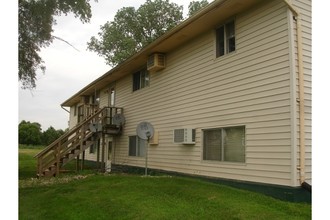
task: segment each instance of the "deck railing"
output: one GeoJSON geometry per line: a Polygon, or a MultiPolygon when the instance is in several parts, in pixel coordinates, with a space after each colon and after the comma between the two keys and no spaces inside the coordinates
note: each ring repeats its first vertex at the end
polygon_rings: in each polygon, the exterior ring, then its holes
{"type": "Polygon", "coordinates": [[[123,108],[113,107],[105,107],[98,110],[94,113],[85,118],[84,120],[68,131],[36,155],[34,156],[37,160],[37,176],[46,176],[59,175],[60,167],[74,158],[88,148],[91,144],[91,138],[96,131],[90,128],[92,124],[98,124],[103,127],[107,125],[111,125],[115,114],[123,114],[123,108]]]}

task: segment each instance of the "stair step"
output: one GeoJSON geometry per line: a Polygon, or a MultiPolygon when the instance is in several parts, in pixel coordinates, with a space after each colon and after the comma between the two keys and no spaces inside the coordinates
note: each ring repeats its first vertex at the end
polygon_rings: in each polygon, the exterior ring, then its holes
{"type": "MultiPolygon", "coordinates": [[[[85,122],[82,122],[75,127],[67,133],[46,148],[45,150],[38,154],[38,159],[44,160],[41,156],[42,154],[46,155],[53,151],[54,153],[61,152],[62,158],[56,158],[56,156],[52,159],[50,155],[47,159],[51,159],[46,164],[54,164],[48,167],[42,167],[43,171],[37,175],[38,177],[51,176],[55,176],[59,168],[73,159],[83,152],[93,144],[100,138],[100,133],[96,133],[89,131],[85,131],[85,127],[89,124],[87,123],[96,121],[98,123],[100,119],[103,109],[98,110],[96,113],[85,119],[85,122]],[[60,147],[59,151],[55,150],[57,146],[60,147]]],[[[121,129],[119,129],[113,126],[108,126],[107,130],[109,133],[116,134],[121,133],[121,129]]],[[[43,165],[42,161],[37,165],[43,165]]]]}

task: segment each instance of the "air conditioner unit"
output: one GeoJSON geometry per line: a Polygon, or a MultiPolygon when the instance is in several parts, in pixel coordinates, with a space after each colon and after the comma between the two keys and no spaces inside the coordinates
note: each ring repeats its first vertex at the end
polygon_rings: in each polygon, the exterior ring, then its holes
{"type": "Polygon", "coordinates": [[[165,54],[158,53],[154,53],[148,57],[147,66],[147,70],[151,72],[155,72],[164,68],[165,68],[165,54]]]}
{"type": "Polygon", "coordinates": [[[174,143],[185,144],[195,144],[196,129],[187,128],[183,128],[181,129],[174,129],[174,134],[173,139],[174,137],[174,143]]]}

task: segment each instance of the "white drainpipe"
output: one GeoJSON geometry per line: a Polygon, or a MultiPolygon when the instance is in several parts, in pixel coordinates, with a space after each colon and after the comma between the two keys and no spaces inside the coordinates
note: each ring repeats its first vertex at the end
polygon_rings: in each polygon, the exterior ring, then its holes
{"type": "Polygon", "coordinates": [[[293,7],[291,3],[286,0],[284,0],[284,1],[292,12],[296,19],[296,26],[297,34],[296,32],[297,40],[297,49],[298,69],[298,73],[299,93],[299,97],[297,101],[299,102],[299,134],[300,156],[300,161],[298,169],[299,169],[300,173],[300,184],[306,183],[305,182],[305,123],[304,121],[305,117],[304,98],[305,100],[304,93],[304,80],[303,61],[302,40],[301,19],[299,14],[297,10],[293,7]]]}

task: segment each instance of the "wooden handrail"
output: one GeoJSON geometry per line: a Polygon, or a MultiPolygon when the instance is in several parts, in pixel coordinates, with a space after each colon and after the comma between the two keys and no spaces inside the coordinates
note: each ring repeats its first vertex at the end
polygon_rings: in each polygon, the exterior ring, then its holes
{"type": "Polygon", "coordinates": [[[82,126],[88,123],[97,116],[108,107],[103,107],[105,108],[100,109],[91,116],[85,120],[81,122],[57,139],[52,143],[40,152],[33,157],[36,158],[37,158],[41,156],[46,153],[55,146],[62,140],[66,138],[68,138],[74,133],[79,130],[82,126]]]}
{"type": "Polygon", "coordinates": [[[90,122],[96,123],[100,123],[104,128],[108,123],[112,124],[112,117],[119,112],[122,114],[123,112],[123,108],[115,107],[103,107],[103,108],[90,115],[81,122],[68,131],[49,145],[44,149],[34,156],[34,158],[37,158],[37,171],[39,176],[43,176],[47,171],[49,175],[58,175],[60,171],[60,166],[62,166],[64,162],[64,158],[69,158],[67,162],[75,156],[79,155],[82,152],[89,146],[85,144],[88,139],[94,135],[94,131],[90,130],[88,126],[90,122]],[[110,122],[107,122],[106,118],[110,118],[110,122]],[[110,109],[110,116],[108,113],[108,109],[110,109]]]}

